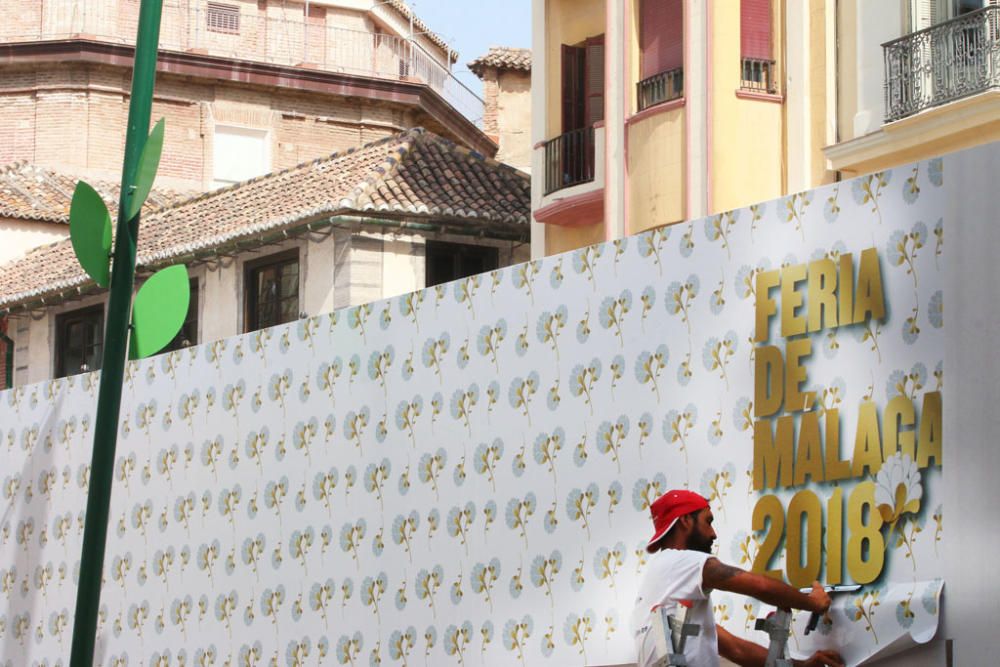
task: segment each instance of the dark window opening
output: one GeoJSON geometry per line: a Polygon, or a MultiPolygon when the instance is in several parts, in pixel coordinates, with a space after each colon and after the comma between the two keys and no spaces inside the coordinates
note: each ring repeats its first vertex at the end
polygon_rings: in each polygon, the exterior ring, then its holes
{"type": "Polygon", "coordinates": [[[427,241],[425,253],[425,286],[428,287],[473,275],[495,270],[499,265],[499,250],[494,247],[470,245],[433,241],[427,241]]]}
{"type": "Polygon", "coordinates": [[[178,350],[198,344],[198,279],[190,279],[190,298],[188,311],[184,322],[180,330],[171,342],[164,348],[164,352],[178,350]]]}
{"type": "Polygon", "coordinates": [[[296,320],[299,316],[299,267],[298,250],[287,252],[247,264],[245,276],[246,283],[246,304],[245,331],[249,332],[296,320]]]}
{"type": "Polygon", "coordinates": [[[56,319],[56,360],[55,377],[62,377],[100,369],[102,362],[104,323],[104,311],[103,304],[58,315],[56,319]]]}

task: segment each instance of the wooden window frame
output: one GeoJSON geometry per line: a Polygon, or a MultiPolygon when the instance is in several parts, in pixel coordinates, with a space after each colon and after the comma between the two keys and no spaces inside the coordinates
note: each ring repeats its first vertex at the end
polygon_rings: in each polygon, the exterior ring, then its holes
{"type": "MultiPolygon", "coordinates": [[[[244,332],[246,333],[286,323],[298,319],[301,306],[301,262],[299,249],[295,248],[245,263],[243,272],[244,282],[243,294],[244,298],[244,332]],[[294,263],[296,267],[296,289],[295,296],[297,305],[294,318],[281,320],[280,313],[275,321],[264,324],[260,322],[258,285],[257,276],[262,270],[276,267],[280,268],[294,263]]],[[[277,300],[279,313],[283,297],[279,296],[277,300]]]]}
{"type": "Polygon", "coordinates": [[[103,359],[103,339],[105,323],[104,304],[96,305],[64,312],[56,315],[55,326],[55,342],[54,377],[65,377],[91,371],[99,370],[103,359]],[[66,349],[68,329],[72,324],[89,321],[96,317],[99,325],[98,339],[92,343],[91,347],[97,348],[97,362],[94,368],[89,368],[85,371],[80,369],[67,369],[66,349]]]}

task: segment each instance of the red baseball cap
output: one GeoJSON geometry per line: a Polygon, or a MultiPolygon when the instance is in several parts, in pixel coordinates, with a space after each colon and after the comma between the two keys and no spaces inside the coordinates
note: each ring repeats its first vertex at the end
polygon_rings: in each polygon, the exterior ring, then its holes
{"type": "Polygon", "coordinates": [[[679,518],[696,511],[709,507],[708,501],[698,493],[686,490],[671,490],[655,500],[650,507],[655,533],[648,543],[646,549],[647,551],[671,529],[679,518]]]}

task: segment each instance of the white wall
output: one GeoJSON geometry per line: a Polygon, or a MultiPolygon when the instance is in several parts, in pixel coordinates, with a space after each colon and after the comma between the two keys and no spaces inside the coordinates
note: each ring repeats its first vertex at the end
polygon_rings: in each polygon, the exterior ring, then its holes
{"type": "Polygon", "coordinates": [[[0,219],[0,238],[4,239],[0,247],[0,264],[4,264],[24,255],[33,248],[60,240],[68,236],[69,229],[67,224],[5,219],[0,219]]]}

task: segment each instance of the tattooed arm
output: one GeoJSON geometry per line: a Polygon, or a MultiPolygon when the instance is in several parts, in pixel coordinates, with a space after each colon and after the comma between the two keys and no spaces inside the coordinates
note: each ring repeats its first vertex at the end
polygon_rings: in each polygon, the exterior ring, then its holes
{"type": "Polygon", "coordinates": [[[826,612],[830,605],[830,599],[828,595],[818,583],[813,583],[813,590],[807,595],[780,581],[725,564],[715,558],[707,558],[703,568],[703,588],[724,590],[749,596],[784,609],[792,608],[821,613],[826,612]]]}

